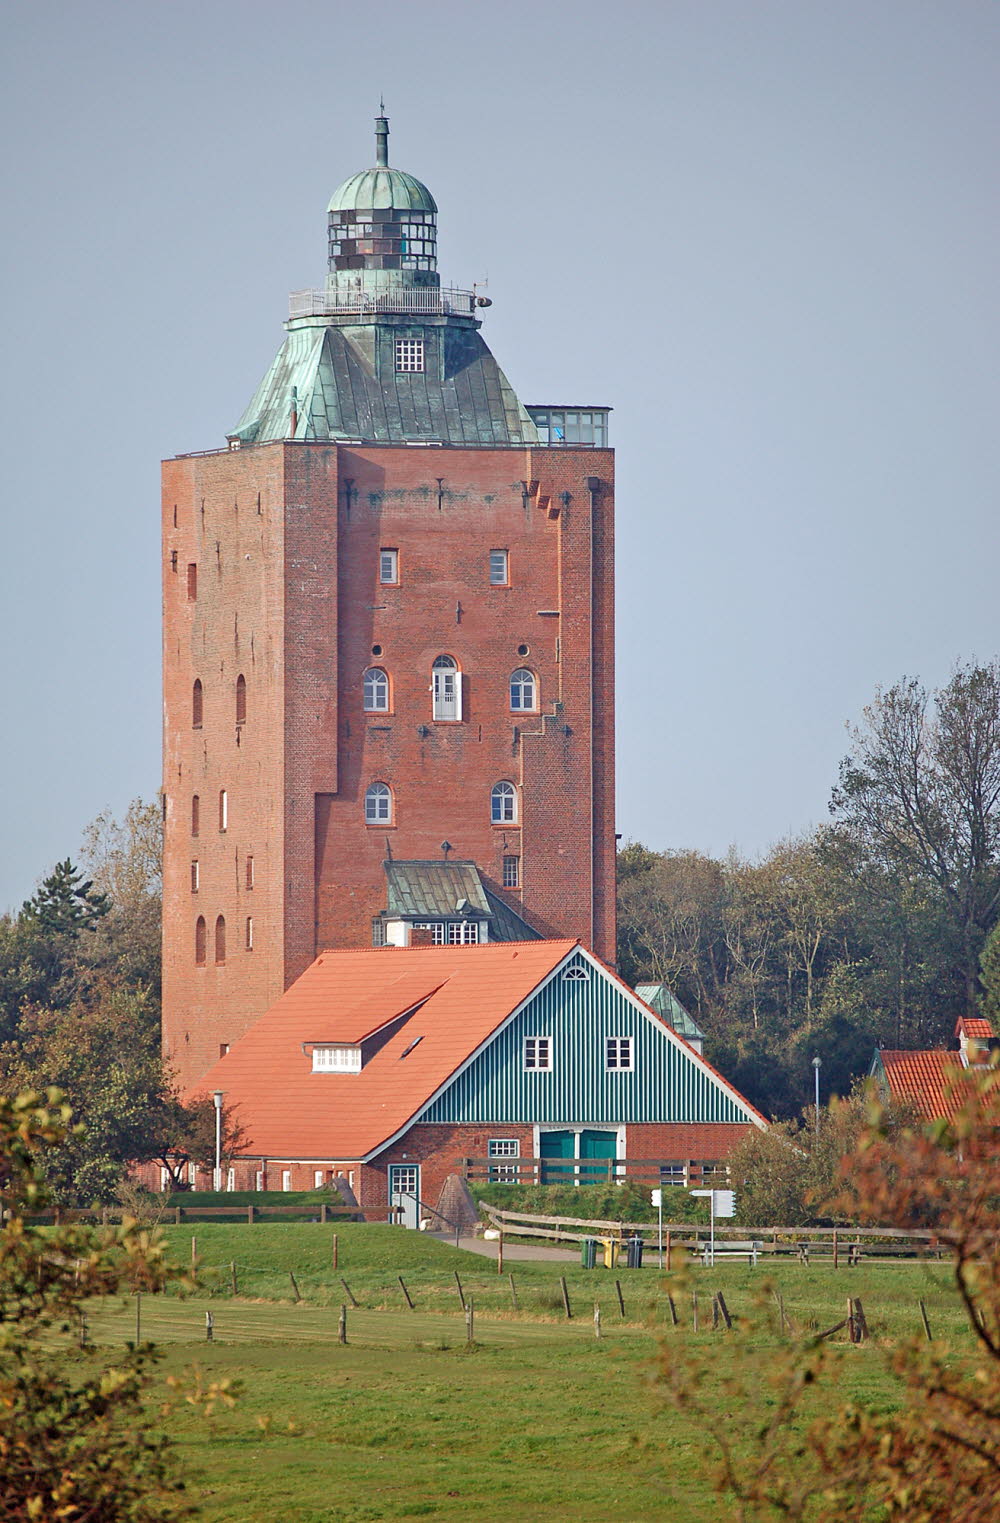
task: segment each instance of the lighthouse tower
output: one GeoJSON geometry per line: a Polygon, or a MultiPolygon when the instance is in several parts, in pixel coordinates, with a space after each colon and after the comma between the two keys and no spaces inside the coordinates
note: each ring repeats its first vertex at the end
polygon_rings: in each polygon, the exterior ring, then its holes
{"type": "Polygon", "coordinates": [[[375,165],[350,176],[331,198],[327,214],[328,272],[322,288],[292,293],[283,346],[221,449],[163,463],[164,643],[164,1045],[183,1085],[200,1077],[324,948],[578,935],[605,960],[614,960],[613,456],[607,444],[608,408],[582,404],[522,405],[479,332],[487,300],[439,281],[436,201],[423,182],[389,164],[387,118],[376,118],[375,165]]]}

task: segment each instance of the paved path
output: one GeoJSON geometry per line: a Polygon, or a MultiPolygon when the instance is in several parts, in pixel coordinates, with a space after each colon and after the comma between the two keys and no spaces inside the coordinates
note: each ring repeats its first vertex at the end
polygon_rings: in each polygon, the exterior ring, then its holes
{"type": "MultiPolygon", "coordinates": [[[[546,1245],[516,1244],[504,1241],[504,1261],[536,1261],[579,1262],[580,1252],[546,1245]]],[[[466,1251],[496,1260],[498,1253],[498,1241],[471,1236],[460,1236],[457,1246],[466,1251]]],[[[428,1233],[440,1241],[456,1246],[454,1234],[437,1233],[428,1233]]]]}

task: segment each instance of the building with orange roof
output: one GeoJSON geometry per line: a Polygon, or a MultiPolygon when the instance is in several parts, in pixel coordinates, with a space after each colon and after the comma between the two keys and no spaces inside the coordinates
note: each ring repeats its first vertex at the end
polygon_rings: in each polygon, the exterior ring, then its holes
{"type": "Polygon", "coordinates": [[[958,1045],[956,1049],[904,1050],[877,1049],[869,1073],[875,1080],[885,1099],[912,1106],[922,1118],[928,1121],[952,1117],[963,1102],[961,1076],[987,1065],[996,1039],[991,1023],[983,1018],[959,1017],[954,1032],[958,1045]]]}
{"type": "Polygon", "coordinates": [[[345,1178],[362,1208],[378,1213],[396,1205],[409,1226],[435,1206],[448,1174],[525,1183],[619,1179],[640,1171],[646,1181],[687,1184],[720,1167],[737,1140],[766,1121],[704,1058],[577,939],[414,946],[324,952],[200,1080],[192,1095],[219,1093],[250,1139],[240,1158],[230,1161],[226,1184],[233,1189],[304,1189],[345,1178]]]}

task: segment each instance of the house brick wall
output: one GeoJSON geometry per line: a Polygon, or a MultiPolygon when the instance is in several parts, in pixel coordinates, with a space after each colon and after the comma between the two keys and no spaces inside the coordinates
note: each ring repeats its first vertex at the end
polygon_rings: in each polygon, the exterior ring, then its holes
{"type": "Polygon", "coordinates": [[[273,1003],[320,949],[370,945],[372,917],[384,907],[386,843],[396,859],[437,858],[444,840],[499,884],[504,855],[521,855],[521,887],[507,892],[540,924],[582,939],[607,961],[614,961],[613,455],[598,449],[504,447],[442,450],[280,443],[165,462],[163,477],[164,611],[164,1047],[185,1089],[273,1003]],[[432,720],[431,665],[438,654],[452,654],[463,672],[463,718],[458,724],[432,720]],[[516,826],[496,827],[490,822],[490,789],[503,778],[519,785],[521,810],[516,826]],[[510,713],[508,678],[522,664],[537,674],[540,713],[510,713]],[[390,714],[363,713],[363,672],[377,663],[391,674],[390,714]],[[372,780],[393,788],[392,825],[366,826],[362,799],[372,780]],[[489,586],[489,550],[509,550],[510,586],[489,586]],[[378,583],[379,548],[399,551],[400,586],[378,583]],[[204,723],[191,727],[191,689],[196,676],[204,683],[204,723]],[[206,916],[208,959],[194,965],[195,919],[206,916]],[[247,682],[247,721],[235,726],[235,683],[241,673],[247,682]],[[214,923],[226,916],[226,965],[214,964],[214,923]],[[202,800],[199,837],[190,837],[191,794],[202,800]],[[217,830],[218,793],[228,793],[228,829],[217,830]],[[187,598],[187,564],[198,564],[197,597],[187,598]],[[253,916],[253,951],[245,950],[246,917],[253,916]],[[254,887],[246,888],[246,855],[254,857],[254,887]],[[199,861],[199,892],[191,893],[192,858],[199,861]]]}

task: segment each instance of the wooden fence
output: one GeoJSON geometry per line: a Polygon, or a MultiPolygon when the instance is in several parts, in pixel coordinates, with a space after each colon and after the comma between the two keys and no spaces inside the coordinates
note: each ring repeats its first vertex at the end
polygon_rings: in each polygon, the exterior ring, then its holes
{"type": "MultiPolygon", "coordinates": [[[[150,1212],[160,1223],[179,1225],[183,1222],[225,1220],[244,1222],[252,1225],[268,1219],[295,1218],[306,1222],[367,1221],[395,1221],[403,1208],[391,1207],[374,1209],[348,1206],[333,1206],[321,1201],[315,1205],[264,1206],[251,1204],[226,1206],[178,1205],[165,1205],[160,1213],[150,1212]]],[[[26,1219],[37,1225],[83,1222],[111,1225],[133,1217],[133,1212],[105,1207],[94,1210],[65,1209],[29,1214],[26,1219]]]]}
{"type": "MultiPolygon", "coordinates": [[[[803,1262],[831,1256],[836,1266],[842,1257],[846,1263],[854,1263],[864,1257],[939,1257],[941,1249],[935,1234],[928,1230],[905,1231],[888,1227],[806,1227],[784,1226],[751,1227],[731,1225],[728,1219],[716,1220],[714,1234],[717,1254],[725,1255],[728,1243],[753,1241],[759,1254],[797,1255],[803,1262]]],[[[507,1237],[535,1237],[581,1244],[588,1237],[612,1238],[642,1237],[646,1249],[658,1247],[662,1239],[663,1248],[701,1256],[712,1238],[710,1226],[668,1222],[631,1222],[548,1216],[499,1209],[485,1202],[478,1203],[495,1228],[507,1237]]]]}
{"type": "Polygon", "coordinates": [[[724,1161],[678,1161],[638,1158],[574,1159],[547,1157],[464,1157],[456,1160],[461,1176],[470,1183],[567,1184],[588,1184],[621,1183],[626,1179],[652,1187],[674,1187],[686,1189],[696,1186],[727,1187],[729,1172],[724,1161]]]}

